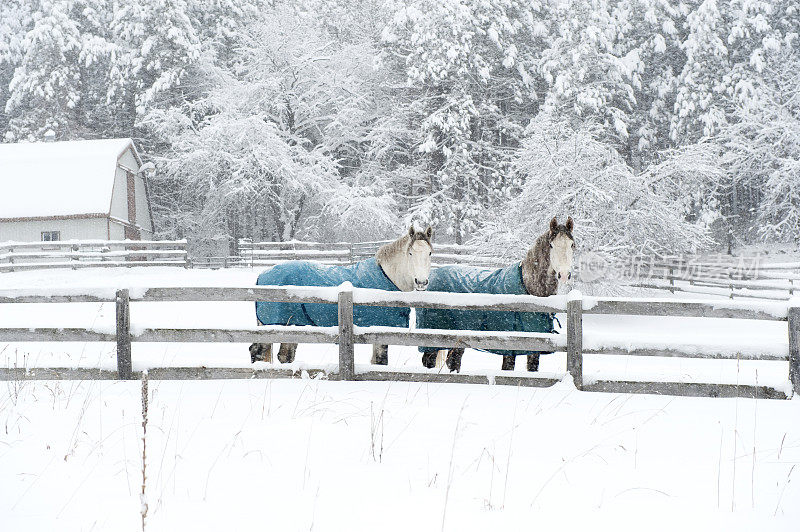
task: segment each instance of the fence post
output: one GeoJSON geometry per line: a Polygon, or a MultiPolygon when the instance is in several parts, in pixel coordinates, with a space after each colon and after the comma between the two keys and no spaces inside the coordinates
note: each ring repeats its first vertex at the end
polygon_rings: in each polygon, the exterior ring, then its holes
{"type": "Polygon", "coordinates": [[[117,356],[118,378],[121,380],[132,380],[131,338],[130,333],[130,298],[128,289],[117,290],[116,297],[116,326],[117,348],[117,356]]]}
{"type": "Polygon", "coordinates": [[[788,325],[789,347],[789,374],[795,394],[800,394],[800,307],[790,306],[788,310],[788,325]]]}
{"type": "Polygon", "coordinates": [[[668,272],[669,278],[670,287],[670,291],[673,295],[675,292],[674,275],[674,271],[672,266],[669,266],[668,272]]]}
{"type": "Polygon", "coordinates": [[[339,380],[354,380],[354,337],[353,314],[353,286],[349,283],[344,283],[340,288],[338,296],[338,313],[339,335],[338,339],[339,351],[339,380]]]}
{"type": "Polygon", "coordinates": [[[573,289],[568,296],[567,309],[567,369],[570,374],[577,389],[583,389],[583,379],[582,368],[583,364],[582,349],[582,294],[578,291],[573,289]]]}

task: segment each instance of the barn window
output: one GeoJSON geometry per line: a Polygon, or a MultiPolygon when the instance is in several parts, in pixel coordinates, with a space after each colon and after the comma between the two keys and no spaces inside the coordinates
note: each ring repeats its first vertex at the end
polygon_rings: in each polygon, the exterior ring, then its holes
{"type": "Polygon", "coordinates": [[[61,241],[60,235],[60,231],[42,231],[41,234],[41,238],[43,242],[56,241],[61,241]]]}

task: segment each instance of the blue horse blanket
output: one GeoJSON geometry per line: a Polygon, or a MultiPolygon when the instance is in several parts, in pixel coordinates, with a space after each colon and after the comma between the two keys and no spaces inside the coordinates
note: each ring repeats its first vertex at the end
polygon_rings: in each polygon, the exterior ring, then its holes
{"type": "MultiPolygon", "coordinates": [[[[327,266],[307,261],[293,261],[277,265],[259,275],[256,285],[286,285],[330,287],[349,282],[355,287],[397,291],[398,289],[385,274],[375,258],[370,258],[351,265],[343,266],[327,266]]],[[[338,325],[338,310],[336,304],[313,304],[266,302],[256,302],[256,315],[261,325],[305,325],[329,327],[338,325]]],[[[363,327],[371,326],[409,327],[410,309],[401,307],[354,306],[354,325],[363,327]]]]}
{"type": "MultiPolygon", "coordinates": [[[[553,315],[548,313],[443,309],[417,309],[417,328],[458,330],[540,332],[549,333],[554,332],[553,315]]],[[[527,295],[522,279],[521,264],[517,263],[507,267],[495,270],[466,266],[444,266],[431,271],[427,290],[447,292],[527,295]]],[[[530,352],[501,350],[490,350],[490,352],[503,355],[526,355],[530,352]]],[[[420,347],[421,352],[431,352],[442,348],[420,347]]]]}

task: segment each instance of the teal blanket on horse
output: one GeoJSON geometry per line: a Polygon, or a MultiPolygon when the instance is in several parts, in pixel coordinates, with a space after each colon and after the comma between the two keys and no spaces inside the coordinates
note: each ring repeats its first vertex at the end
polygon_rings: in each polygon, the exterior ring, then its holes
{"type": "MultiPolygon", "coordinates": [[[[554,332],[552,314],[531,312],[440,309],[417,309],[417,328],[457,330],[537,332],[550,333],[554,332]]],[[[506,294],[527,295],[522,279],[521,264],[517,264],[494,270],[468,266],[445,266],[431,270],[427,290],[435,291],[463,293],[506,294]]],[[[503,355],[526,355],[530,352],[501,350],[490,350],[490,352],[503,355]]],[[[430,352],[442,348],[420,347],[421,352],[430,352]]]]}
{"type": "MultiPolygon", "coordinates": [[[[327,266],[307,261],[293,261],[277,265],[259,275],[256,285],[284,285],[332,287],[349,281],[355,287],[397,291],[399,290],[385,274],[375,258],[371,258],[351,265],[343,266],[327,266]]],[[[256,312],[259,322],[263,325],[305,325],[329,327],[338,325],[338,309],[336,304],[316,304],[261,302],[256,302],[256,312]]],[[[410,308],[398,307],[354,306],[354,325],[363,327],[371,326],[409,327],[410,308]]]]}

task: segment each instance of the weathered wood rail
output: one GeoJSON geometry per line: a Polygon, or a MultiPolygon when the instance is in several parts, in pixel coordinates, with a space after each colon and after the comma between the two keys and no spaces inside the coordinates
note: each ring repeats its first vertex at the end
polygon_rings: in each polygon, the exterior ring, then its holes
{"type": "MultiPolygon", "coordinates": [[[[584,354],[611,353],[644,356],[789,361],[789,376],[794,393],[800,393],[800,309],[790,302],[746,303],[735,301],[584,297],[575,290],[567,296],[536,297],[528,296],[483,295],[425,292],[406,293],[354,288],[346,284],[339,287],[177,287],[119,290],[115,293],[66,289],[52,295],[26,290],[0,290],[0,304],[27,303],[116,302],[116,327],[114,331],[77,328],[0,328],[0,342],[78,341],[83,342],[117,342],[117,371],[57,368],[0,368],[0,380],[77,378],[126,379],[137,378],[141,373],[133,371],[132,342],[278,342],[339,344],[339,359],[337,367],[304,369],[310,374],[323,373],[330,379],[510,384],[520,386],[549,386],[558,381],[557,376],[541,376],[537,374],[445,374],[431,370],[412,371],[380,369],[376,366],[355,367],[354,344],[420,345],[537,351],[566,351],[568,372],[578,390],[713,396],[744,396],[770,398],[786,398],[784,391],[764,386],[704,383],[625,381],[592,381],[584,378],[583,359],[584,354]],[[583,344],[583,318],[585,314],[697,317],[788,321],[790,354],[766,353],[746,355],[721,352],[683,352],[679,348],[647,349],[586,349],[583,344]],[[131,309],[137,302],[172,302],[176,301],[265,301],[332,304],[338,307],[338,327],[305,327],[275,326],[211,329],[131,328],[131,309]],[[382,327],[354,327],[353,308],[358,305],[398,307],[471,309],[535,312],[566,312],[567,334],[409,329],[382,327]]],[[[147,370],[150,378],[179,379],[221,378],[278,378],[299,376],[299,371],[277,367],[261,368],[153,368],[147,370]]]]}
{"type": "Polygon", "coordinates": [[[148,266],[187,266],[187,244],[186,240],[170,241],[137,241],[133,240],[111,241],[86,240],[86,241],[16,242],[0,243],[0,273],[38,269],[61,268],[77,269],[82,268],[148,266]]]}
{"type": "Polygon", "coordinates": [[[640,257],[633,260],[637,275],[632,285],[637,287],[699,294],[744,298],[772,300],[787,300],[794,296],[795,290],[798,286],[795,282],[800,280],[800,262],[765,263],[760,256],[744,256],[736,257],[722,255],[713,260],[690,257],[640,257]]]}
{"type": "MultiPolygon", "coordinates": [[[[373,256],[379,247],[389,241],[378,241],[355,243],[338,242],[332,243],[298,241],[276,242],[253,242],[243,239],[238,241],[238,254],[213,257],[188,257],[186,241],[84,241],[0,243],[0,272],[53,268],[67,268],[76,269],[102,267],[171,266],[202,268],[267,267],[292,260],[310,260],[329,265],[346,265],[373,256]]],[[[750,257],[725,257],[716,261],[702,260],[690,257],[639,257],[634,259],[636,278],[629,283],[634,287],[734,298],[775,300],[792,298],[800,280],[800,262],[791,262],[767,264],[750,257]]],[[[508,261],[482,254],[478,246],[435,243],[432,261],[434,267],[452,264],[463,264],[485,267],[503,267],[508,261]]]]}
{"type": "MultiPolygon", "coordinates": [[[[654,257],[635,257],[632,262],[636,275],[630,284],[637,287],[699,294],[769,300],[788,299],[794,295],[795,281],[800,281],[800,263],[766,263],[755,257],[737,257],[721,256],[716,260],[702,259],[695,257],[654,257]]],[[[297,241],[279,242],[252,242],[248,240],[239,240],[240,256],[225,259],[224,266],[269,266],[290,260],[311,260],[330,265],[348,264],[373,256],[379,247],[388,241],[380,241],[356,243],[328,243],[297,241]]],[[[486,267],[505,267],[508,261],[482,254],[478,246],[450,244],[435,244],[432,259],[433,267],[454,264],[463,264],[486,267]]]]}
{"type": "MultiPolygon", "coordinates": [[[[326,243],[297,241],[281,242],[252,242],[245,240],[239,240],[239,249],[241,264],[252,266],[269,266],[289,260],[312,260],[331,265],[350,264],[374,256],[380,246],[391,241],[378,241],[355,243],[326,243]]],[[[433,266],[452,264],[466,264],[491,267],[506,266],[505,262],[499,259],[481,255],[478,247],[450,244],[435,244],[432,257],[433,266]]]]}

